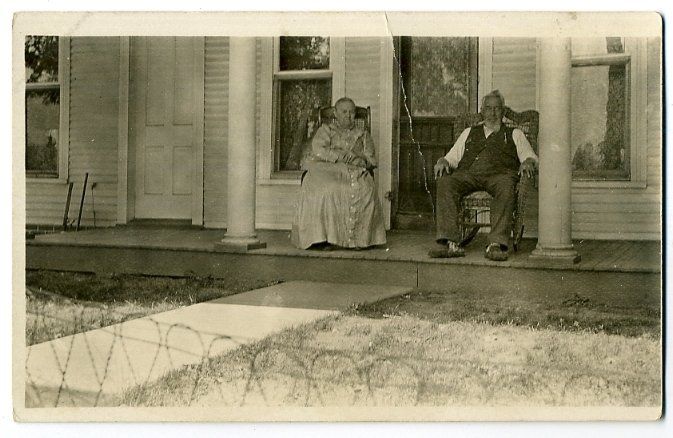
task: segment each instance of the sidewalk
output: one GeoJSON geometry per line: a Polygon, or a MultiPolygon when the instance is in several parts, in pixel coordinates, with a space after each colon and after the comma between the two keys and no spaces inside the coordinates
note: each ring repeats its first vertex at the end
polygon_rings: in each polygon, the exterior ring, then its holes
{"type": "Polygon", "coordinates": [[[126,388],[155,380],[170,371],[189,365],[197,365],[210,357],[216,356],[283,330],[333,315],[355,303],[367,303],[402,294],[412,289],[408,287],[381,286],[293,281],[222,298],[157,314],[27,347],[26,352],[26,407],[99,406],[108,404],[126,388]]]}

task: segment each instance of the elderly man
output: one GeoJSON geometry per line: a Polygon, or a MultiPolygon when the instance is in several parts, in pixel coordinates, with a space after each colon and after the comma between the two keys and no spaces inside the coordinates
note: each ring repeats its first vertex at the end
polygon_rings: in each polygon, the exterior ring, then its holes
{"type": "Polygon", "coordinates": [[[458,246],[461,238],[458,220],[459,205],[462,197],[474,191],[487,191],[493,198],[490,211],[491,229],[485,254],[486,258],[498,261],[506,260],[516,198],[516,187],[520,176],[532,177],[537,165],[537,157],[530,144],[521,130],[506,127],[502,122],[505,104],[503,96],[496,90],[485,96],[482,101],[481,111],[484,121],[463,131],[449,152],[435,164],[434,173],[437,181],[436,232],[437,247],[429,252],[429,257],[459,257],[465,255],[464,249],[458,246]]]}

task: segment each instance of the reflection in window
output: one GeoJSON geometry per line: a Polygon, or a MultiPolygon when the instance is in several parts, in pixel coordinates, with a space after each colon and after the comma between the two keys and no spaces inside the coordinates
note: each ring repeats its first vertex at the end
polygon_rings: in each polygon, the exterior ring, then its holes
{"type": "Polygon", "coordinates": [[[60,100],[60,87],[58,75],[58,37],[52,36],[27,36],[25,42],[25,65],[26,83],[25,106],[26,134],[25,166],[27,174],[31,176],[58,177],[58,163],[60,100]]]}
{"type": "Polygon", "coordinates": [[[464,37],[412,37],[411,42],[411,56],[412,70],[409,94],[412,101],[411,105],[414,116],[458,116],[468,112],[470,92],[470,70],[471,51],[470,38],[464,37]]]}
{"type": "Polygon", "coordinates": [[[629,57],[613,57],[609,55],[625,53],[623,44],[619,38],[602,38],[602,46],[598,46],[595,39],[582,38],[579,45],[573,39],[573,55],[578,52],[587,58],[588,47],[599,53],[596,57],[574,64],[571,74],[572,130],[571,134],[573,178],[577,180],[630,180],[630,137],[628,104],[630,99],[629,92],[629,57]]]}
{"type": "Polygon", "coordinates": [[[26,170],[30,172],[36,172],[40,174],[58,176],[58,149],[59,127],[59,116],[60,110],[58,102],[52,102],[49,96],[50,91],[38,90],[34,91],[26,90],[26,143],[25,160],[26,170]]]}
{"type": "Polygon", "coordinates": [[[279,48],[279,71],[298,70],[302,70],[329,69],[329,38],[315,37],[280,37],[279,48]]]}
{"type": "Polygon", "coordinates": [[[302,160],[310,149],[309,141],[316,128],[318,108],[332,104],[332,75],[330,69],[330,54],[329,38],[317,37],[279,37],[278,62],[275,69],[274,82],[274,111],[275,117],[274,140],[274,171],[300,171],[302,160]]]}

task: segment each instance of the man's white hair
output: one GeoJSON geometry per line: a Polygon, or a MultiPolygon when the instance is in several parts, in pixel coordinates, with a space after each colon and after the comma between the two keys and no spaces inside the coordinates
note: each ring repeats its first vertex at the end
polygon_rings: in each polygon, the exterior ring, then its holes
{"type": "Polygon", "coordinates": [[[500,90],[494,90],[482,97],[481,107],[483,108],[484,105],[487,98],[495,97],[495,98],[499,99],[502,108],[506,107],[505,106],[505,99],[503,95],[498,91],[500,90]]]}

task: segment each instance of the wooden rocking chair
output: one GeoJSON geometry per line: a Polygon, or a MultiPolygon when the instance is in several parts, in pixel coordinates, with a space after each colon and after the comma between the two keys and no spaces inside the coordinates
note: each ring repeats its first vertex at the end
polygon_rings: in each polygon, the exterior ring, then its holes
{"type": "MultiPolygon", "coordinates": [[[[459,214],[459,222],[461,233],[461,239],[460,246],[466,246],[474,239],[480,228],[490,226],[490,222],[483,218],[490,212],[490,205],[492,198],[487,192],[477,191],[462,198],[459,214]]],[[[530,110],[518,113],[505,106],[503,121],[506,127],[519,128],[526,136],[536,154],[538,150],[539,113],[534,110],[530,110]]],[[[517,185],[517,201],[514,211],[512,223],[513,250],[518,251],[518,246],[523,236],[525,226],[524,221],[527,198],[530,193],[536,186],[536,177],[528,178],[523,176],[517,185]]],[[[464,128],[475,125],[482,121],[481,114],[470,114],[464,117],[464,128]]]]}
{"type": "MultiPolygon", "coordinates": [[[[371,135],[371,111],[370,107],[360,107],[356,106],[355,115],[355,125],[360,128],[367,130],[371,135]]],[[[332,123],[336,121],[335,108],[332,106],[320,108],[318,115],[318,126],[320,126],[324,123],[332,123]]]]}
{"type": "MultiPolygon", "coordinates": [[[[371,134],[371,111],[370,107],[362,107],[356,106],[355,118],[354,122],[356,127],[359,127],[364,129],[371,134]]],[[[336,121],[335,110],[334,106],[328,106],[322,107],[318,110],[318,120],[316,128],[324,124],[334,123],[336,121]]],[[[301,181],[302,183],[307,170],[304,170],[301,176],[301,181]]],[[[312,138],[312,134],[308,140],[310,142],[312,138]]]]}

